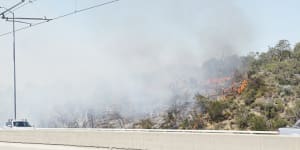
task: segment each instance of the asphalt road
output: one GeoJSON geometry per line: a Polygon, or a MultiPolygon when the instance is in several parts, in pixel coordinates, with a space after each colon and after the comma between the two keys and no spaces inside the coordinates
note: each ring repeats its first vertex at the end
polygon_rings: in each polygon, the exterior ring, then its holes
{"type": "Polygon", "coordinates": [[[0,150],[107,150],[109,149],[101,148],[86,148],[78,147],[68,146],[50,145],[33,144],[29,144],[11,143],[4,143],[0,142],[0,150]]]}

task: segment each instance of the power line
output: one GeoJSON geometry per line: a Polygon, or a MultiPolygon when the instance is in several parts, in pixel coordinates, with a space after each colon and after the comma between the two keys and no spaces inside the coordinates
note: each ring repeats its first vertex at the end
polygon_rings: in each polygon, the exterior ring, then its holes
{"type": "Polygon", "coordinates": [[[31,4],[37,1],[38,0],[30,0],[26,3],[25,3],[22,5],[12,10],[15,11],[29,4],[31,4]]]}
{"type": "MultiPolygon", "coordinates": [[[[51,19],[52,20],[48,20],[32,24],[30,25],[32,26],[21,27],[23,28],[16,29],[16,32],[28,29],[39,25],[47,23],[51,21],[61,19],[75,14],[80,13],[93,9],[107,5],[115,3],[119,1],[122,1],[120,0],[114,0],[110,1],[102,3],[88,7],[81,9],[70,12],[56,17],[51,19]]],[[[1,37],[14,33],[11,31],[9,32],[5,32],[7,33],[0,34],[0,38],[1,37]]]]}
{"type": "MultiPolygon", "coordinates": [[[[7,9],[5,9],[5,11],[1,13],[0,12],[0,16],[2,16],[6,14],[7,12],[11,12],[12,10],[13,9],[17,7],[26,1],[24,0],[21,1],[11,7],[7,9]]],[[[2,8],[4,8],[3,6],[2,8]]]]}

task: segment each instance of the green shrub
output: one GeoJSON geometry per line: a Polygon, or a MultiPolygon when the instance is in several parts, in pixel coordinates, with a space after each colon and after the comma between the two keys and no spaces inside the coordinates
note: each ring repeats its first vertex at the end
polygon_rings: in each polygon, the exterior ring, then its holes
{"type": "Polygon", "coordinates": [[[288,85],[292,83],[287,79],[284,77],[277,77],[278,83],[281,85],[288,85]]]}
{"type": "Polygon", "coordinates": [[[203,115],[196,115],[198,116],[194,118],[190,123],[191,129],[203,129],[205,126],[205,121],[203,117],[203,115]]]}
{"type": "Polygon", "coordinates": [[[142,129],[152,129],[154,125],[154,123],[149,119],[143,119],[138,123],[142,129]]]}
{"type": "Polygon", "coordinates": [[[275,102],[276,106],[276,110],[279,112],[283,113],[285,109],[284,103],[283,103],[281,99],[276,99],[275,102]]]}
{"type": "Polygon", "coordinates": [[[266,103],[264,106],[263,114],[269,119],[271,119],[277,116],[278,114],[276,106],[272,103],[266,103]]]}
{"type": "Polygon", "coordinates": [[[237,111],[236,122],[239,128],[240,129],[244,129],[248,128],[249,124],[249,120],[253,114],[250,114],[250,110],[245,107],[246,106],[241,106],[239,110],[237,111]]]}
{"type": "Polygon", "coordinates": [[[282,118],[276,117],[272,122],[272,128],[276,130],[279,128],[284,127],[286,127],[288,124],[287,120],[286,120],[282,118]]]}
{"type": "Polygon", "coordinates": [[[300,100],[296,100],[295,103],[295,104],[292,110],[293,110],[294,115],[297,120],[300,119],[300,100]]]}
{"type": "Polygon", "coordinates": [[[207,110],[209,115],[211,119],[211,120],[216,122],[221,121],[225,119],[223,112],[226,107],[226,104],[224,102],[220,101],[210,101],[208,104],[207,110]]]}
{"type": "Polygon", "coordinates": [[[209,101],[210,100],[206,97],[200,94],[196,94],[194,98],[196,101],[198,108],[199,106],[202,112],[206,112],[207,110],[208,105],[209,101]]]}
{"type": "Polygon", "coordinates": [[[295,95],[298,97],[296,98],[300,98],[300,86],[299,86],[295,88],[295,95]]]}
{"type": "Polygon", "coordinates": [[[245,91],[245,93],[243,94],[243,98],[245,103],[247,106],[253,104],[251,103],[255,102],[256,91],[253,89],[252,89],[245,91]]]}
{"type": "Polygon", "coordinates": [[[250,118],[249,122],[250,128],[251,130],[260,131],[266,131],[267,129],[266,120],[265,118],[261,116],[254,115],[250,118]]]}
{"type": "Polygon", "coordinates": [[[191,123],[188,119],[184,119],[180,125],[180,129],[191,129],[192,127],[191,128],[191,123]]]}

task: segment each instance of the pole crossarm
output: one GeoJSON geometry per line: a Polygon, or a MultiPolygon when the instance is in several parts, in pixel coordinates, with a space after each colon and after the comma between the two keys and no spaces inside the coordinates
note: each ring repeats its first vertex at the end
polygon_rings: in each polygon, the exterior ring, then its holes
{"type": "Polygon", "coordinates": [[[10,20],[37,20],[46,21],[50,21],[53,19],[49,19],[45,17],[43,18],[31,18],[17,17],[13,18],[9,17],[2,17],[3,19],[10,20]]]}
{"type": "Polygon", "coordinates": [[[8,22],[15,22],[29,25],[30,26],[33,24],[31,23],[20,21],[6,20],[8,22]]]}

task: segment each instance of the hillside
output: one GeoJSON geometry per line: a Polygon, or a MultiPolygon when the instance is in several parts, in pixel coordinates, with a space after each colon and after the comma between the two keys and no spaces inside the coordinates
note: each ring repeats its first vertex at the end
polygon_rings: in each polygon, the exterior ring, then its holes
{"type": "Polygon", "coordinates": [[[107,109],[110,111],[105,112],[95,109],[85,109],[76,111],[76,108],[59,110],[49,122],[45,122],[45,127],[84,128],[134,128],[157,129],[206,129],[229,130],[276,130],[280,127],[294,124],[300,117],[300,42],[292,47],[287,40],[281,40],[275,46],[271,47],[264,53],[253,52],[246,56],[228,56],[220,59],[214,58],[205,62],[199,70],[203,75],[197,79],[193,78],[183,83],[175,83],[179,87],[173,86],[173,95],[167,105],[157,109],[152,113],[147,112],[144,116],[128,116],[117,109],[107,109]]]}
{"type": "MultiPolygon", "coordinates": [[[[296,46],[292,48],[288,40],[280,40],[274,47],[270,47],[267,52],[261,53],[252,53],[247,56],[240,57],[240,65],[235,66],[235,71],[229,82],[242,85],[234,86],[229,83],[223,84],[220,90],[222,91],[213,96],[206,95],[199,92],[195,94],[193,102],[188,102],[176,103],[166,110],[158,115],[144,118],[133,125],[133,128],[153,128],[176,129],[214,129],[237,130],[276,130],[280,127],[291,125],[300,117],[300,54],[300,42],[296,46]],[[226,87],[229,91],[225,92],[226,87]],[[245,85],[242,86],[243,80],[245,85]]],[[[218,75],[220,78],[222,75],[218,75]]]]}

